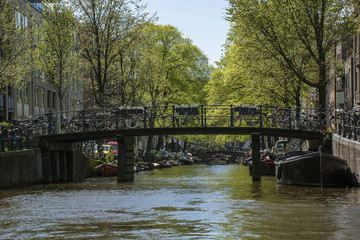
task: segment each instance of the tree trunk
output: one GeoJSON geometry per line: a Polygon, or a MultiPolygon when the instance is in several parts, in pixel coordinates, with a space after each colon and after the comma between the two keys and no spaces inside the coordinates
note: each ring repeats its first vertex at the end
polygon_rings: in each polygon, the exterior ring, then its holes
{"type": "Polygon", "coordinates": [[[188,138],[185,138],[184,143],[184,145],[182,151],[184,154],[186,152],[187,144],[188,144],[187,139],[188,138]]]}
{"type": "Polygon", "coordinates": [[[158,138],[157,145],[156,146],[156,150],[159,151],[160,151],[161,147],[162,149],[163,143],[163,135],[159,135],[158,138]]]}
{"type": "Polygon", "coordinates": [[[146,148],[147,152],[151,152],[149,151],[152,150],[152,143],[153,135],[149,135],[148,137],[147,146],[147,150],[146,148]]]}

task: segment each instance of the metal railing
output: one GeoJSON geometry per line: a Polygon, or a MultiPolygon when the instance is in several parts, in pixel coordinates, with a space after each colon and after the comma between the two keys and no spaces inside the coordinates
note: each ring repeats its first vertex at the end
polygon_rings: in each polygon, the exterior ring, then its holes
{"type": "Polygon", "coordinates": [[[121,129],[148,128],[175,128],[198,127],[206,128],[217,127],[224,127],[235,128],[239,127],[258,128],[296,129],[310,131],[324,131],[339,132],[344,136],[355,136],[357,140],[359,136],[359,126],[353,124],[358,122],[358,115],[354,113],[349,113],[337,112],[333,109],[327,108],[300,108],[284,106],[268,106],[262,105],[258,106],[236,105],[200,105],[182,106],[170,105],[172,106],[140,107],[92,108],[78,111],[56,112],[49,111],[48,113],[30,116],[28,120],[17,120],[1,127],[0,140],[0,151],[3,151],[26,148],[28,145],[28,141],[37,136],[46,135],[92,131],[121,129]]]}

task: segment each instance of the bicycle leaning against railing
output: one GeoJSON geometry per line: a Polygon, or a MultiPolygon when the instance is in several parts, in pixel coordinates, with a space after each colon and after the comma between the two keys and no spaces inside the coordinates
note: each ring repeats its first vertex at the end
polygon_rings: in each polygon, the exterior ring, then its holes
{"type": "Polygon", "coordinates": [[[161,113],[156,117],[158,125],[162,127],[166,128],[171,126],[176,127],[184,126],[189,127],[196,127],[200,124],[199,112],[197,107],[181,107],[177,108],[173,107],[172,109],[172,113],[169,113],[165,111],[161,113]]]}

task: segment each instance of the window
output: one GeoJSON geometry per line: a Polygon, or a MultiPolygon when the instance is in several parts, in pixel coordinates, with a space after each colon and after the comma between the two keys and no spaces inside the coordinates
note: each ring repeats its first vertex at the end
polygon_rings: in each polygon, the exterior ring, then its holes
{"type": "Polygon", "coordinates": [[[29,85],[30,84],[26,83],[24,91],[24,103],[27,104],[29,103],[29,85]]]}
{"type": "Polygon", "coordinates": [[[41,107],[44,108],[45,106],[45,91],[43,88],[41,91],[41,107]]]}
{"type": "Polygon", "coordinates": [[[39,87],[36,87],[35,90],[35,106],[38,107],[39,105],[39,87]]]}
{"type": "Polygon", "coordinates": [[[21,89],[17,89],[17,99],[18,103],[22,103],[22,90],[21,89]]]}
{"type": "Polygon", "coordinates": [[[21,21],[22,23],[21,19],[22,17],[20,12],[16,11],[15,12],[15,24],[16,28],[20,28],[21,26],[21,21]]]}
{"type": "Polygon", "coordinates": [[[56,94],[57,93],[53,92],[52,97],[52,108],[55,109],[56,109],[56,94]]]}

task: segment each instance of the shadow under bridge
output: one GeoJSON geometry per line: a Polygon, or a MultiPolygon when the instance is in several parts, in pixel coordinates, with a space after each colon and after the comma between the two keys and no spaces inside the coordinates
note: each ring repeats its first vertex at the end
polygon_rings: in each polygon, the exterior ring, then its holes
{"type": "Polygon", "coordinates": [[[314,139],[322,139],[326,136],[320,131],[310,131],[294,129],[257,128],[239,127],[186,127],[184,128],[158,128],[136,129],[119,129],[113,130],[91,131],[73,133],[69,133],[40,136],[40,142],[48,142],[57,143],[55,142],[69,143],[80,142],[90,140],[109,138],[116,138],[119,144],[118,169],[118,173],[117,178],[118,182],[130,181],[134,181],[134,154],[133,150],[134,138],[136,136],[161,135],[246,135],[252,135],[252,142],[251,146],[252,150],[253,164],[252,177],[253,181],[261,181],[260,162],[260,136],[268,136],[294,138],[305,139],[309,140],[314,139]]]}

